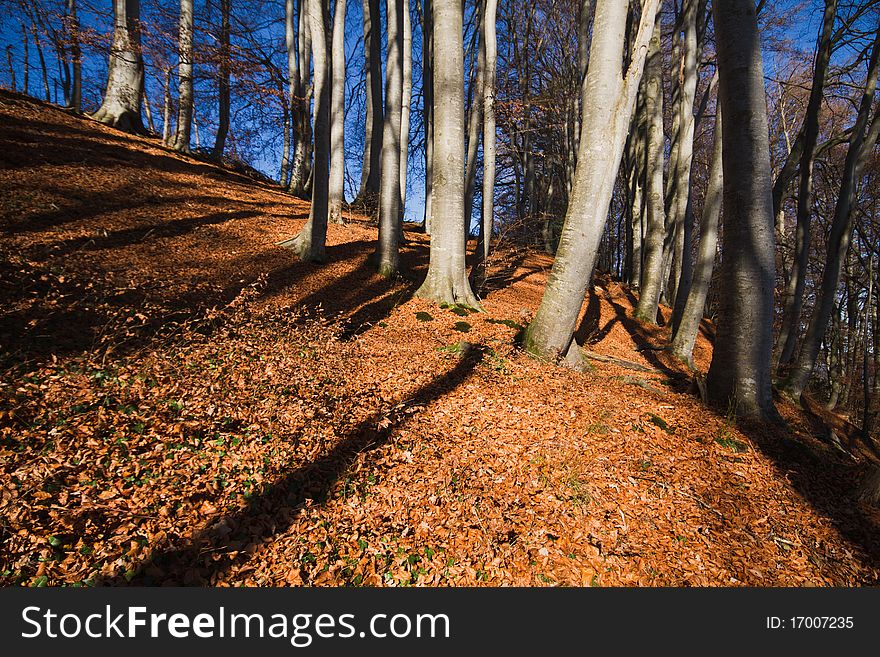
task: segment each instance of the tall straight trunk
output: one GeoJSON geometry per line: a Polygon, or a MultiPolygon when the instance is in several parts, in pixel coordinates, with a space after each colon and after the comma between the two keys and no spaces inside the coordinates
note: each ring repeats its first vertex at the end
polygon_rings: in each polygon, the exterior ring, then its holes
{"type": "Polygon", "coordinates": [[[431,234],[431,221],[433,202],[433,162],[434,140],[433,89],[433,31],[432,0],[422,0],[423,4],[422,25],[423,45],[422,49],[423,91],[423,120],[425,128],[425,194],[424,227],[426,234],[431,234]]]}
{"type": "MultiPolygon", "coordinates": [[[[869,329],[872,312],[874,273],[874,256],[872,252],[869,260],[868,275],[868,284],[863,317],[862,368],[862,399],[863,405],[862,432],[865,440],[870,440],[872,428],[871,399],[871,379],[869,369],[871,361],[870,352],[870,333],[869,329]]],[[[874,330],[878,330],[875,325],[874,330]]]]}
{"type": "Polygon", "coordinates": [[[31,32],[37,52],[42,77],[44,96],[46,102],[51,102],[51,93],[48,72],[42,45],[42,41],[40,37],[38,29],[34,21],[31,26],[31,32]]]}
{"type": "Polygon", "coordinates": [[[308,0],[307,26],[310,32],[314,71],[314,111],[315,119],[314,136],[315,142],[311,205],[309,218],[302,231],[294,238],[280,244],[291,249],[304,261],[321,262],[327,257],[325,250],[328,220],[329,200],[330,133],[330,96],[331,92],[330,67],[327,49],[327,38],[325,26],[325,17],[328,13],[327,0],[308,0]]]}
{"type": "Polygon", "coordinates": [[[473,209],[473,203],[475,188],[477,157],[481,132],[483,112],[483,105],[482,101],[485,67],[484,37],[482,25],[485,15],[485,8],[486,0],[480,0],[478,7],[479,21],[477,28],[479,33],[476,71],[473,80],[473,96],[468,117],[467,150],[465,176],[465,235],[466,241],[470,235],[473,209]]]}
{"type": "Polygon", "coordinates": [[[10,72],[11,88],[13,91],[17,91],[17,83],[15,69],[13,62],[12,53],[13,46],[10,43],[6,48],[7,64],[10,72]]]}
{"type": "Polygon", "coordinates": [[[496,168],[496,135],[495,96],[497,57],[497,0],[486,0],[484,11],[483,36],[484,58],[484,74],[482,88],[483,122],[483,177],[481,225],[477,253],[479,260],[475,270],[485,279],[485,269],[490,250],[494,226],[494,203],[496,168]]]}
{"type": "Polygon", "coordinates": [[[366,81],[367,88],[364,154],[360,186],[355,203],[364,205],[369,209],[375,209],[379,203],[381,164],[384,122],[382,80],[381,23],[380,4],[378,0],[363,0],[364,38],[366,81]]]}
{"type": "Polygon", "coordinates": [[[693,280],[681,315],[681,319],[672,339],[672,351],[680,359],[690,364],[693,360],[692,356],[710,285],[716,256],[718,227],[722,203],[723,177],[722,137],[723,133],[720,103],[716,112],[715,129],[709,175],[700,226],[700,237],[699,250],[693,280]]]}
{"type": "Polygon", "coordinates": [[[70,107],[76,112],[82,112],[82,56],[80,36],[80,26],[78,17],[76,0],[67,0],[67,22],[66,27],[70,44],[70,49],[72,68],[72,82],[70,103],[70,107]]]}
{"type": "Polygon", "coordinates": [[[645,69],[644,91],[647,126],[646,153],[646,227],[644,241],[645,258],[643,267],[639,302],[635,314],[638,319],[655,325],[663,285],[664,243],[665,234],[663,161],[664,157],[662,57],[661,49],[661,21],[658,13],[649,47],[645,69]]]}
{"type": "Polygon", "coordinates": [[[289,185],[290,173],[292,161],[292,130],[289,101],[286,97],[282,104],[282,147],[281,162],[279,176],[279,183],[284,189],[289,185]]]}
{"type": "Polygon", "coordinates": [[[525,335],[525,345],[529,352],[554,362],[564,356],[576,367],[582,366],[581,353],[572,339],[593,269],[606,220],[628,130],[660,1],[645,0],[628,68],[624,71],[623,62],[628,5],[617,0],[597,0],[587,76],[581,140],[576,175],[555,259],[541,304],[525,335]]]}
{"type": "Polygon", "coordinates": [[[193,60],[194,52],[193,41],[194,15],[193,0],[180,0],[179,40],[178,95],[178,115],[174,145],[175,149],[182,152],[189,152],[192,126],[193,106],[193,60]]]}
{"type": "MultiPolygon", "coordinates": [[[[221,0],[221,14],[220,57],[218,88],[218,128],[213,149],[213,158],[222,159],[230,126],[230,67],[231,50],[230,37],[231,0],[221,0]]],[[[289,143],[289,130],[285,135],[289,143]]],[[[284,102],[285,108],[289,102],[284,102]]],[[[290,111],[286,109],[285,113],[290,111]]]]}
{"type": "Polygon", "coordinates": [[[149,98],[145,92],[143,102],[144,113],[146,117],[147,121],[147,125],[148,129],[151,134],[155,134],[155,128],[153,119],[152,110],[149,98]]]}
{"type": "Polygon", "coordinates": [[[164,144],[168,145],[171,137],[171,119],[172,109],[171,86],[171,68],[167,67],[164,71],[163,80],[163,133],[162,138],[164,144]]]}
{"type": "Polygon", "coordinates": [[[27,95],[29,95],[29,71],[30,67],[29,52],[29,40],[26,26],[22,21],[21,25],[23,54],[23,92],[27,95]]]}
{"type": "Polygon", "coordinates": [[[645,218],[644,188],[647,120],[645,104],[644,83],[640,88],[630,138],[628,192],[629,198],[628,217],[629,221],[628,276],[628,283],[633,287],[641,289],[645,232],[644,228],[645,218]]]}
{"type": "Polygon", "coordinates": [[[434,112],[435,131],[434,135],[433,208],[429,269],[426,279],[417,292],[417,296],[442,303],[459,304],[475,308],[481,308],[467,278],[464,233],[465,216],[464,211],[464,73],[462,27],[462,0],[432,0],[433,27],[442,38],[434,40],[433,54],[434,112]]]}
{"type": "Polygon", "coordinates": [[[778,365],[783,368],[790,363],[794,355],[802,310],[811,239],[812,207],[812,185],[815,154],[819,133],[819,119],[827,71],[832,52],[834,27],[836,16],[837,0],[826,0],[824,16],[819,38],[810,95],[803,123],[802,132],[804,136],[800,161],[800,175],[797,208],[797,220],[795,236],[795,253],[785,291],[783,319],[778,340],[781,346],[778,365]]]}
{"type": "Polygon", "coordinates": [[[332,37],[332,76],[330,135],[329,222],[344,224],[343,213],[345,170],[345,143],[344,139],[346,62],[345,57],[345,40],[346,0],[336,0],[334,15],[332,37]]]}
{"type": "Polygon", "coordinates": [[[110,53],[108,69],[108,79],[101,107],[92,115],[94,119],[128,132],[143,132],[140,109],[144,85],[144,68],[140,44],[140,0],[113,0],[114,14],[114,35],[110,53]]]}
{"type": "Polygon", "coordinates": [[[682,46],[682,79],[678,110],[679,116],[680,140],[675,172],[674,191],[674,222],[678,236],[675,253],[679,260],[678,277],[675,288],[672,322],[673,331],[677,328],[689,293],[693,275],[692,245],[693,233],[693,218],[688,210],[691,200],[691,181],[695,124],[694,107],[698,77],[697,64],[699,46],[697,36],[697,0],[684,0],[682,11],[684,34],[682,46]]]}
{"type": "Polygon", "coordinates": [[[298,46],[297,0],[285,0],[285,41],[287,64],[287,91],[286,114],[284,118],[283,153],[282,160],[281,185],[286,188],[291,187],[295,144],[293,143],[295,126],[302,103],[298,97],[300,76],[299,71],[298,46]]]}
{"type": "Polygon", "coordinates": [[[401,117],[400,154],[400,218],[402,223],[404,217],[407,194],[408,174],[409,138],[411,118],[412,86],[412,25],[410,9],[410,0],[403,0],[403,25],[402,54],[403,60],[402,71],[403,77],[401,117]]]}
{"type": "Polygon", "coordinates": [[[400,220],[400,150],[403,64],[403,0],[386,0],[387,34],[386,82],[385,93],[385,111],[383,130],[379,217],[379,233],[376,251],[376,260],[379,274],[385,277],[392,277],[397,273],[399,262],[400,220]]]}
{"type": "Polygon", "coordinates": [[[867,77],[844,165],[843,177],[827,244],[826,260],[818,295],[800,351],[791,371],[781,387],[795,399],[799,398],[811,375],[832,310],[842,268],[851,240],[853,217],[852,207],[855,199],[856,189],[867,159],[877,141],[880,130],[880,114],[875,116],[869,128],[868,124],[878,77],[878,59],[880,55],[880,29],[878,29],[872,49],[867,77]]]}
{"type": "Polygon", "coordinates": [[[712,402],[740,417],[776,418],[772,397],[770,367],[775,276],[774,225],[771,190],[772,179],[761,48],[755,6],[753,0],[715,0],[713,8],[715,22],[719,79],[719,98],[723,113],[723,206],[722,261],[719,280],[721,299],[713,356],[707,379],[707,393],[712,402]]]}
{"type": "Polygon", "coordinates": [[[291,173],[290,190],[294,195],[305,198],[307,193],[312,153],[312,142],[313,138],[311,126],[309,84],[310,80],[312,49],[312,41],[309,16],[310,12],[309,4],[314,0],[297,0],[299,9],[297,18],[296,45],[295,55],[297,63],[294,96],[292,107],[292,117],[294,133],[294,160],[291,173]]]}

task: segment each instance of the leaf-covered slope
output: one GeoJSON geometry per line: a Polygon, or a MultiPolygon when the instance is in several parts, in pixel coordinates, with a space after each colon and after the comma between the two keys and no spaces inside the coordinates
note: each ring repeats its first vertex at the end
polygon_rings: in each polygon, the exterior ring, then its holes
{"type": "MultiPolygon", "coordinates": [[[[356,215],[346,227],[331,226],[326,266],[302,264],[275,243],[296,233],[309,208],[278,189],[36,102],[0,93],[0,483],[0,576],[7,585],[160,583],[376,585],[738,585],[877,584],[878,517],[855,499],[860,468],[812,437],[814,430],[794,408],[782,407],[793,430],[740,429],[699,403],[688,370],[658,348],[669,335],[632,319],[634,295],[613,280],[599,280],[585,304],[580,336],[594,356],[595,371],[585,376],[527,358],[516,348],[516,335],[539,303],[550,261],[542,255],[504,250],[494,257],[482,315],[409,298],[427,267],[427,237],[408,229],[403,261],[407,277],[392,283],[374,275],[368,263],[376,230],[356,215]]],[[[705,371],[712,349],[705,334],[698,339],[697,365],[705,371]]]]}

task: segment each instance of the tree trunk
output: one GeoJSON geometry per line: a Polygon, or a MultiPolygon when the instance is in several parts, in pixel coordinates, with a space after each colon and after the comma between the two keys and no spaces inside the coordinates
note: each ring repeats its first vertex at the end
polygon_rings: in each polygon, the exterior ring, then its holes
{"type": "Polygon", "coordinates": [[[306,18],[310,36],[314,70],[315,123],[314,132],[315,144],[311,204],[309,218],[302,231],[293,239],[280,244],[291,249],[304,261],[323,262],[326,256],[325,250],[328,220],[329,197],[330,133],[330,99],[331,87],[325,24],[325,17],[328,13],[327,0],[307,0],[308,13],[306,18]]]}
{"type": "Polygon", "coordinates": [[[343,211],[345,172],[345,143],[344,139],[345,117],[345,89],[346,75],[345,40],[346,0],[336,0],[332,36],[332,76],[330,137],[329,222],[344,224],[343,211]]]}
{"type": "Polygon", "coordinates": [[[465,239],[467,240],[471,231],[476,174],[477,157],[480,139],[483,110],[482,98],[483,94],[485,63],[484,38],[482,23],[484,21],[486,0],[480,0],[477,8],[480,23],[477,27],[479,34],[476,72],[474,78],[473,93],[468,120],[467,147],[465,177],[465,206],[464,210],[465,226],[465,239]]]}
{"type": "Polygon", "coordinates": [[[114,35],[109,59],[107,84],[102,105],[92,116],[94,119],[128,132],[141,133],[143,129],[140,110],[144,84],[144,67],[141,53],[140,36],[139,0],[113,0],[114,12],[114,35]]]}
{"type": "Polygon", "coordinates": [[[645,69],[644,91],[647,122],[646,152],[647,156],[647,173],[645,193],[647,198],[646,227],[644,244],[645,256],[639,300],[635,315],[639,320],[655,325],[664,276],[664,239],[665,235],[663,162],[664,156],[662,58],[661,49],[661,21],[658,13],[649,49],[645,69]]]}
{"type": "Polygon", "coordinates": [[[403,18],[402,59],[403,57],[402,72],[403,77],[402,86],[401,117],[400,152],[400,202],[399,208],[401,224],[404,218],[407,195],[409,140],[411,117],[412,85],[412,28],[410,8],[410,0],[403,0],[402,10],[403,18]]]}
{"type": "Polygon", "coordinates": [[[699,329],[711,281],[717,249],[717,234],[722,202],[723,178],[722,137],[723,131],[720,105],[717,105],[713,148],[706,193],[701,219],[699,251],[693,279],[683,311],[672,341],[672,351],[680,359],[689,364],[693,362],[692,354],[699,329]]]}
{"type": "Polygon", "coordinates": [[[581,367],[582,357],[572,340],[602,236],[645,61],[645,55],[653,30],[660,0],[647,0],[644,6],[628,69],[623,71],[623,54],[628,7],[617,0],[597,0],[587,76],[581,140],[576,174],[555,260],[540,307],[525,336],[525,346],[532,354],[553,361],[566,356],[575,367],[581,367]]]}
{"type": "MultiPolygon", "coordinates": [[[[218,160],[222,160],[230,125],[230,60],[231,56],[230,33],[231,0],[221,0],[221,19],[220,58],[218,88],[218,125],[213,152],[213,157],[218,160]]],[[[285,136],[289,145],[289,129],[285,136]]],[[[289,114],[289,108],[285,113],[289,114]]],[[[285,102],[285,106],[289,105],[285,102]]]]}
{"type": "Polygon", "coordinates": [[[855,199],[856,188],[868,156],[876,143],[880,129],[880,115],[875,116],[869,128],[868,124],[878,77],[878,58],[880,54],[880,30],[878,30],[872,49],[867,80],[860,103],[858,116],[851,135],[849,148],[845,160],[843,176],[827,245],[826,261],[816,303],[796,361],[788,377],[780,386],[795,399],[799,398],[811,375],[832,310],[842,268],[851,239],[853,217],[852,206],[855,199]]]}
{"type": "Polygon", "coordinates": [[[80,37],[80,26],[77,14],[76,0],[68,0],[67,5],[67,27],[70,43],[71,57],[73,73],[70,105],[73,110],[78,113],[82,111],[82,57],[80,37]]]}
{"type": "Polygon", "coordinates": [[[379,199],[383,132],[384,122],[382,81],[381,18],[379,0],[363,0],[365,64],[367,89],[364,154],[360,186],[355,203],[364,206],[371,211],[377,208],[379,199]]]}
{"type": "Polygon", "coordinates": [[[172,109],[171,86],[171,68],[169,67],[164,70],[163,83],[163,134],[162,136],[163,144],[168,145],[171,137],[171,119],[172,109]]]}
{"type": "Polygon", "coordinates": [[[683,15],[684,38],[682,45],[682,80],[678,111],[680,116],[679,123],[681,134],[675,172],[674,215],[673,221],[680,237],[677,243],[676,254],[679,258],[678,279],[676,283],[672,322],[673,331],[677,328],[689,293],[693,275],[692,245],[693,233],[693,218],[689,210],[691,198],[691,180],[695,126],[694,107],[698,77],[697,67],[699,51],[697,35],[697,0],[684,0],[682,9],[683,15]]]}
{"type": "Polygon", "coordinates": [[[178,115],[174,145],[175,150],[182,152],[189,152],[193,112],[193,59],[194,53],[193,40],[194,18],[193,0],[180,0],[179,48],[178,87],[178,115]]]}
{"type": "Polygon", "coordinates": [[[376,252],[376,260],[379,274],[387,278],[396,275],[399,265],[400,215],[400,153],[403,59],[403,0],[386,0],[387,32],[386,84],[385,91],[385,111],[383,131],[379,216],[379,234],[376,252]]]}
{"type": "Polygon", "coordinates": [[[426,279],[417,292],[418,296],[442,303],[459,304],[474,308],[481,307],[471,288],[466,272],[464,230],[465,219],[464,210],[464,77],[462,27],[462,0],[433,0],[433,25],[442,38],[434,40],[433,56],[434,108],[434,160],[432,194],[431,243],[429,269],[426,279]]]}
{"type": "MultiPolygon", "coordinates": [[[[29,54],[29,39],[27,33],[27,28],[23,21],[21,24],[22,36],[23,58],[23,91],[25,95],[29,95],[29,71],[30,67],[29,54]]],[[[112,57],[112,50],[111,52],[111,59],[112,57]]]]}
{"type": "MultiPolygon", "coordinates": [[[[290,192],[301,198],[306,198],[312,153],[312,132],[310,114],[310,100],[312,96],[309,86],[311,68],[312,42],[309,16],[310,12],[309,4],[314,0],[298,0],[299,7],[295,56],[297,64],[295,72],[294,89],[292,107],[292,118],[294,133],[294,160],[291,175],[290,192]]],[[[288,51],[288,62],[290,67],[290,51],[288,51]]]]}
{"type": "Polygon", "coordinates": [[[826,75],[832,52],[834,24],[836,16],[837,0],[826,0],[823,22],[821,29],[810,96],[803,123],[802,132],[804,136],[800,160],[800,177],[797,207],[797,220],[795,236],[795,253],[785,291],[783,319],[778,341],[781,346],[778,365],[781,369],[790,363],[794,354],[803,303],[811,239],[812,205],[812,185],[815,154],[819,132],[819,119],[826,75]]]}
{"type": "Polygon", "coordinates": [[[430,235],[431,231],[430,221],[432,216],[433,196],[432,184],[433,178],[433,143],[434,139],[433,94],[433,31],[432,0],[423,0],[422,30],[423,40],[422,56],[423,84],[423,118],[425,134],[425,204],[424,225],[425,233],[430,235]]]}
{"type": "Polygon", "coordinates": [[[485,280],[485,270],[490,250],[494,226],[494,203],[496,168],[496,135],[495,96],[497,57],[497,0],[487,0],[484,8],[483,43],[485,60],[482,90],[483,118],[483,180],[481,225],[477,250],[478,262],[474,269],[478,274],[481,282],[485,280]]]}
{"type": "Polygon", "coordinates": [[[719,97],[723,113],[723,206],[722,261],[719,280],[721,299],[713,356],[707,379],[707,393],[711,401],[737,416],[773,419],[777,417],[772,398],[770,368],[775,275],[774,226],[771,165],[761,49],[755,6],[753,0],[716,0],[713,7],[715,22],[719,79],[719,97]]]}

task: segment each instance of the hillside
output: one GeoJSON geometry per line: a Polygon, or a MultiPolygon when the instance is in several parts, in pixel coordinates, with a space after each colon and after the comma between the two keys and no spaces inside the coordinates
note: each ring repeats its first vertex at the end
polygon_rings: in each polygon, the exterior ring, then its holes
{"type": "MultiPolygon", "coordinates": [[[[633,320],[633,292],[606,277],[596,281],[585,304],[580,332],[593,353],[594,372],[582,375],[531,359],[516,349],[517,332],[537,309],[551,262],[545,255],[505,250],[495,256],[483,315],[410,298],[427,269],[428,237],[408,228],[402,257],[406,278],[391,282],[374,275],[368,262],[377,230],[359,215],[330,228],[326,265],[303,264],[274,243],[294,235],[308,214],[308,205],[271,186],[26,98],[3,92],[0,101],[0,582],[19,585],[180,584],[251,585],[635,585],[666,586],[877,585],[880,572],[880,516],[856,499],[864,465],[820,440],[821,428],[791,405],[779,405],[790,429],[733,426],[729,419],[705,408],[693,389],[691,373],[659,348],[669,333],[633,320]]],[[[697,343],[696,365],[705,372],[711,355],[709,324],[697,343]]]]}

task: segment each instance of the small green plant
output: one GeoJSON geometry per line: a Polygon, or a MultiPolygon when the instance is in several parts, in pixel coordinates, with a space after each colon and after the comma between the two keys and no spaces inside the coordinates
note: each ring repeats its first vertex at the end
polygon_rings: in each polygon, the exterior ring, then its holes
{"type": "Polygon", "coordinates": [[[428,322],[434,319],[432,315],[424,311],[420,311],[415,314],[417,320],[421,322],[428,322]]]}
{"type": "Polygon", "coordinates": [[[648,419],[651,423],[655,425],[667,433],[671,435],[675,433],[675,429],[670,427],[664,420],[654,413],[648,412],[648,419]]]}
{"type": "Polygon", "coordinates": [[[498,319],[489,318],[486,321],[491,324],[503,325],[508,327],[519,331],[524,330],[523,326],[509,319],[498,320],[498,319]]]}
{"type": "Polygon", "coordinates": [[[463,332],[468,332],[471,330],[471,326],[468,322],[460,321],[455,323],[453,327],[456,331],[463,332]]]}

